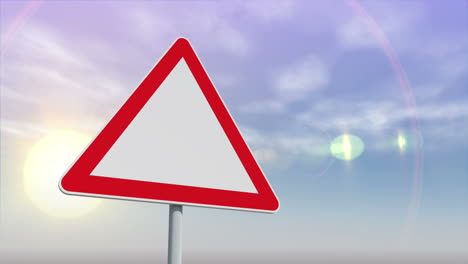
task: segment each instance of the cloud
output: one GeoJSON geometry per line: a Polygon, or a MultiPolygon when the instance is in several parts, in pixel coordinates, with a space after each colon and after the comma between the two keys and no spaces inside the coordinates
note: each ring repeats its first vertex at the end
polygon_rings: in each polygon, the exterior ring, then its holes
{"type": "MultiPolygon", "coordinates": [[[[394,2],[390,3],[380,2],[376,2],[365,6],[367,11],[382,32],[398,50],[405,47],[404,42],[411,37],[414,28],[422,21],[424,6],[420,5],[414,6],[408,6],[401,2],[394,2]]],[[[354,15],[346,21],[338,26],[336,32],[336,38],[343,49],[370,48],[379,48],[379,43],[376,39],[375,34],[380,34],[380,32],[372,32],[373,29],[366,24],[365,17],[359,15],[355,12],[353,12],[354,15]]]]}
{"type": "MultiPolygon", "coordinates": [[[[426,120],[450,120],[468,117],[468,101],[462,102],[453,102],[445,104],[437,105],[424,105],[418,108],[416,115],[419,119],[426,120]]],[[[409,117],[409,114],[404,115],[409,117]]]]}
{"type": "Polygon", "coordinates": [[[313,130],[301,131],[289,128],[283,131],[264,131],[249,127],[241,127],[244,137],[250,146],[256,159],[261,163],[269,168],[281,169],[287,169],[297,162],[302,162],[309,168],[323,168],[330,156],[329,147],[330,140],[326,134],[321,131],[313,130]]]}
{"type": "Polygon", "coordinates": [[[12,127],[2,126],[4,125],[0,126],[0,130],[2,133],[6,133],[18,136],[23,136],[25,135],[24,131],[18,129],[14,127],[12,127]]]}
{"type": "Polygon", "coordinates": [[[342,46],[347,49],[351,48],[366,47],[373,47],[377,45],[377,42],[370,32],[368,30],[364,22],[357,18],[353,18],[348,21],[338,28],[337,37],[338,41],[342,46]]]}
{"type": "Polygon", "coordinates": [[[188,2],[176,8],[179,5],[173,5],[171,9],[166,5],[155,4],[148,8],[148,6],[122,10],[124,14],[128,19],[128,30],[132,33],[136,33],[143,43],[154,46],[157,43],[171,43],[177,38],[181,36],[189,38],[191,41],[199,43],[199,46],[208,51],[220,51],[237,56],[243,56],[249,53],[250,49],[250,44],[248,39],[244,32],[237,27],[235,27],[230,19],[233,15],[229,9],[222,8],[224,5],[208,5],[201,3],[194,2],[188,3],[188,2]]]}
{"type": "Polygon", "coordinates": [[[439,45],[441,41],[439,40],[430,41],[430,43],[414,52],[414,55],[421,64],[426,65],[431,65],[429,74],[426,75],[424,79],[417,81],[414,86],[415,93],[422,99],[430,99],[438,96],[448,89],[453,88],[456,83],[468,74],[468,63],[465,55],[468,51],[467,41],[458,41],[456,37],[452,42],[454,43],[452,47],[448,49],[442,45],[439,45]]]}
{"type": "Polygon", "coordinates": [[[295,155],[299,155],[304,154],[312,156],[328,156],[328,139],[324,135],[318,136],[317,135],[299,136],[284,135],[282,136],[274,136],[271,141],[282,150],[295,155]]]}
{"type": "MultiPolygon", "coordinates": [[[[32,128],[35,124],[49,120],[61,120],[68,125],[79,124],[79,127],[91,127],[97,124],[96,120],[106,116],[108,110],[114,108],[122,102],[123,97],[127,92],[117,73],[106,70],[111,67],[101,67],[92,49],[88,49],[86,44],[80,42],[80,50],[76,47],[71,39],[66,41],[56,32],[45,26],[31,23],[24,27],[10,43],[15,48],[2,55],[2,64],[3,68],[1,94],[5,112],[2,116],[3,119],[16,120],[21,120],[22,123],[13,123],[9,121],[2,125],[2,130],[14,133],[21,131],[25,133],[34,133],[44,130],[32,128]]],[[[88,46],[103,46],[102,42],[94,45],[93,40],[88,40],[88,46]]]]}
{"type": "Polygon", "coordinates": [[[399,58],[404,58],[401,70],[405,71],[411,81],[412,91],[416,98],[423,100],[434,98],[453,86],[457,81],[468,73],[466,55],[468,51],[466,38],[457,33],[449,31],[436,29],[427,32],[426,28],[434,24],[433,19],[426,10],[427,6],[417,2],[412,3],[400,2],[377,2],[365,4],[366,10],[372,17],[376,24],[375,29],[368,25],[371,21],[366,21],[366,17],[355,15],[337,27],[335,34],[340,47],[345,51],[350,51],[358,49],[383,49],[377,38],[382,37],[389,40],[391,48],[399,58]],[[414,65],[418,65],[419,70],[413,70],[414,65]],[[419,74],[424,75],[422,79],[419,74]]]}
{"type": "Polygon", "coordinates": [[[240,1],[239,3],[244,6],[245,10],[254,17],[256,17],[266,22],[271,22],[275,20],[283,20],[292,17],[293,13],[294,6],[294,2],[289,0],[276,0],[273,5],[270,0],[258,0],[256,1],[240,1]]]}
{"type": "Polygon", "coordinates": [[[328,70],[324,63],[319,60],[316,56],[310,55],[305,58],[295,62],[292,64],[280,70],[280,72],[273,78],[273,84],[280,98],[293,100],[301,98],[309,93],[323,88],[329,81],[329,77],[328,70]]]}
{"type": "Polygon", "coordinates": [[[260,153],[270,157],[276,157],[282,153],[286,153],[288,155],[299,155],[322,156],[328,155],[328,144],[329,138],[321,131],[293,131],[287,130],[283,131],[269,132],[263,131],[249,127],[242,127],[241,129],[246,140],[254,149],[262,151],[266,150],[267,153],[260,153]],[[271,150],[276,153],[272,155],[271,150]]]}
{"type": "Polygon", "coordinates": [[[286,103],[280,100],[274,99],[271,100],[257,101],[245,104],[240,106],[239,109],[240,112],[249,113],[263,114],[266,113],[273,113],[284,112],[286,109],[286,103]]]}
{"type": "Polygon", "coordinates": [[[294,1],[286,0],[278,0],[273,4],[269,1],[259,1],[229,1],[217,3],[209,3],[196,1],[192,2],[175,2],[170,4],[157,2],[123,9],[121,11],[128,20],[127,29],[131,34],[135,34],[147,45],[153,46],[159,43],[170,43],[178,37],[183,36],[191,40],[204,50],[212,52],[223,52],[236,56],[245,56],[251,54],[252,45],[248,27],[239,26],[239,17],[245,15],[251,24],[259,22],[268,23],[292,17],[294,9],[294,1]]]}
{"type": "Polygon", "coordinates": [[[0,86],[1,96],[3,100],[7,100],[12,102],[30,104],[28,105],[38,104],[40,103],[38,99],[32,97],[24,93],[16,91],[10,88],[5,86],[3,84],[0,86]]]}
{"type": "Polygon", "coordinates": [[[248,113],[262,114],[269,113],[275,113],[286,112],[288,104],[290,104],[324,88],[329,82],[329,70],[327,65],[314,55],[309,55],[300,59],[278,69],[271,74],[271,86],[274,90],[274,96],[268,99],[260,100],[247,103],[240,106],[239,109],[241,112],[248,113]]]}
{"type": "MultiPolygon", "coordinates": [[[[159,43],[170,43],[179,36],[184,36],[188,38],[203,52],[224,53],[238,57],[248,57],[255,48],[251,42],[254,36],[249,35],[251,30],[242,26],[242,22],[238,22],[240,17],[244,18],[253,25],[258,22],[267,23],[289,19],[294,14],[294,2],[288,0],[284,1],[280,0],[273,5],[268,1],[236,1],[213,4],[208,4],[201,2],[184,3],[183,7],[177,3],[171,5],[154,3],[150,5],[139,6],[121,11],[129,21],[128,28],[131,34],[136,34],[142,42],[153,47],[159,43]]],[[[286,94],[294,97],[323,83],[327,77],[324,71],[324,66],[315,58],[311,56],[292,65],[293,69],[279,69],[283,77],[273,82],[278,82],[278,97],[266,102],[255,102],[241,107],[243,112],[250,112],[283,111],[285,104],[282,98],[286,94]]],[[[223,81],[232,86],[233,77],[221,76],[219,84],[224,85],[223,81]]],[[[212,74],[214,79],[218,75],[212,74]]]]}
{"type": "Polygon", "coordinates": [[[257,160],[257,161],[262,162],[273,162],[277,160],[277,155],[276,151],[270,148],[259,148],[261,149],[254,150],[253,153],[257,160]]]}
{"type": "Polygon", "coordinates": [[[323,102],[312,109],[298,116],[298,120],[302,122],[320,124],[320,126],[328,131],[345,132],[352,132],[356,131],[373,135],[384,133],[390,130],[397,130],[404,126],[404,122],[415,119],[420,121],[424,132],[432,133],[432,128],[442,128],[448,132],[453,129],[453,125],[463,125],[468,115],[468,102],[461,100],[456,102],[444,103],[428,103],[417,106],[414,110],[406,106],[390,101],[373,101],[349,103],[340,101],[333,101],[323,102]]]}
{"type": "Polygon", "coordinates": [[[2,119],[0,123],[0,129],[2,133],[9,133],[7,134],[18,136],[25,137],[37,134],[42,134],[50,132],[51,131],[47,128],[37,123],[32,122],[28,122],[18,121],[12,120],[2,119]]]}

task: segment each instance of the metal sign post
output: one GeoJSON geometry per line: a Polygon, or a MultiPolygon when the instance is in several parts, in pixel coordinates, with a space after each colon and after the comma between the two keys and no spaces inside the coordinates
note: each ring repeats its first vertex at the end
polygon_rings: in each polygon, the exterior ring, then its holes
{"type": "Polygon", "coordinates": [[[169,222],[168,245],[168,264],[182,264],[182,221],[183,209],[182,205],[178,205],[170,204],[169,207],[169,222]]]}

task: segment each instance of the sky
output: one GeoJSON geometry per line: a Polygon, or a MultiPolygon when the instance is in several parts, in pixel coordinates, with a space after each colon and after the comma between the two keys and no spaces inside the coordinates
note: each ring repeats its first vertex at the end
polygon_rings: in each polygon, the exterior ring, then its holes
{"type": "MultiPolygon", "coordinates": [[[[166,252],[168,205],[90,198],[83,198],[89,207],[80,215],[59,216],[48,213],[47,203],[32,195],[31,179],[41,182],[43,175],[28,171],[27,163],[39,142],[64,130],[91,138],[99,132],[177,38],[182,36],[188,38],[282,203],[275,215],[189,207],[184,210],[184,252],[198,254],[221,252],[264,255],[301,253],[307,258],[311,252],[327,253],[398,254],[468,255],[468,36],[468,2],[463,0],[443,1],[366,1],[344,0],[322,1],[89,1],[4,1],[0,1],[0,27],[1,33],[0,78],[1,106],[0,248],[13,259],[29,252],[44,254],[92,252],[97,255],[166,252]],[[352,134],[363,142],[363,152],[351,160],[338,159],[330,150],[332,141],[343,134],[352,134]]],[[[67,198],[53,187],[55,203],[67,198]]],[[[61,157],[41,155],[46,164],[61,157]]]]}

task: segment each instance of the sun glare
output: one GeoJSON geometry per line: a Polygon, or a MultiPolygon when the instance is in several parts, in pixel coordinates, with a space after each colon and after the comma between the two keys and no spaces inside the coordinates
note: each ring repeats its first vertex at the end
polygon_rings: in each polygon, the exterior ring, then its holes
{"type": "Polygon", "coordinates": [[[69,196],[62,193],[59,189],[58,184],[60,179],[69,167],[92,139],[82,134],[70,131],[58,131],[50,134],[39,140],[28,153],[24,166],[24,188],[27,195],[38,208],[45,213],[52,216],[63,217],[75,217],[83,215],[91,211],[97,207],[100,202],[99,199],[83,197],[69,196]]]}

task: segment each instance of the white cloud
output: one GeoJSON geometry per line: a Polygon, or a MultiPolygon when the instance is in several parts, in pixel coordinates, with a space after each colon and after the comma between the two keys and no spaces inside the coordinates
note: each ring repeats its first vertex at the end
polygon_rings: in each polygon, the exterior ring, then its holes
{"type": "Polygon", "coordinates": [[[338,28],[337,36],[338,34],[338,40],[343,47],[346,48],[369,47],[373,47],[378,43],[366,27],[364,22],[357,18],[351,19],[338,28]]]}
{"type": "Polygon", "coordinates": [[[254,144],[258,146],[267,144],[267,140],[263,134],[259,131],[255,129],[250,127],[240,126],[240,130],[242,133],[244,139],[250,146],[250,144],[254,144]]]}
{"type": "MultiPolygon", "coordinates": [[[[420,105],[413,109],[407,106],[388,101],[361,102],[349,103],[338,101],[326,103],[329,107],[314,108],[298,117],[298,119],[307,123],[311,122],[320,124],[322,128],[331,131],[359,131],[374,134],[384,133],[385,131],[398,129],[401,125],[400,122],[415,119],[421,121],[424,127],[438,127],[443,126],[445,130],[450,130],[453,124],[463,124],[463,120],[468,119],[468,102],[464,101],[460,101],[443,104],[435,103],[428,103],[420,105]]],[[[432,129],[423,129],[430,133],[432,129]]]]}
{"type": "Polygon", "coordinates": [[[337,28],[336,35],[338,41],[343,48],[347,49],[377,47],[380,45],[377,39],[382,34],[386,35],[384,37],[389,39],[393,46],[396,46],[398,50],[406,47],[405,43],[407,39],[411,38],[412,31],[416,25],[420,22],[423,15],[424,6],[417,3],[413,5],[401,2],[375,2],[366,4],[366,10],[373,21],[369,20],[365,17],[360,15],[355,11],[353,11],[353,16],[337,28]]]}
{"type": "Polygon", "coordinates": [[[49,129],[37,123],[35,123],[27,121],[27,122],[12,120],[2,119],[0,122],[0,128],[2,132],[17,136],[28,136],[36,134],[43,134],[51,131],[49,129]]]}
{"type": "Polygon", "coordinates": [[[262,162],[273,162],[278,158],[275,150],[270,148],[261,148],[253,151],[253,153],[257,161],[262,162]]]}
{"type": "Polygon", "coordinates": [[[282,136],[276,136],[272,138],[272,142],[282,150],[292,154],[297,155],[304,154],[312,156],[328,156],[328,139],[323,135],[319,136],[315,135],[301,136],[289,136],[284,135],[282,136]]]}
{"type": "Polygon", "coordinates": [[[419,41],[412,42],[424,42],[424,45],[413,47],[407,48],[408,58],[410,55],[412,59],[424,67],[428,73],[422,78],[413,82],[413,90],[416,96],[421,100],[426,100],[436,98],[449,89],[465,89],[456,85],[458,81],[468,74],[468,63],[466,56],[468,50],[467,39],[459,35],[451,36],[440,36],[440,33],[434,34],[427,37],[421,37],[419,41]]]}
{"type": "MultiPolygon", "coordinates": [[[[50,120],[61,120],[71,126],[75,123],[83,127],[88,127],[98,119],[106,116],[107,111],[122,103],[122,99],[126,92],[125,85],[119,82],[118,74],[108,71],[106,67],[99,64],[92,50],[87,49],[87,45],[81,45],[79,50],[72,41],[65,41],[60,35],[46,27],[35,24],[27,24],[9,44],[15,47],[2,55],[2,89],[1,94],[5,112],[1,114],[3,119],[16,120],[21,119],[22,123],[14,123],[10,121],[2,124],[2,130],[13,133],[20,131],[26,133],[36,133],[44,130],[34,128],[34,124],[50,120]]],[[[88,45],[102,47],[102,43],[92,44],[93,40],[88,40],[88,45]]]]}
{"type": "Polygon", "coordinates": [[[466,39],[458,33],[436,30],[429,33],[425,29],[428,25],[426,21],[432,19],[425,11],[426,6],[421,2],[380,2],[366,3],[366,10],[373,20],[369,20],[365,17],[357,14],[337,28],[336,37],[342,49],[349,50],[365,48],[382,49],[382,52],[386,52],[381,42],[383,38],[388,40],[391,49],[397,57],[405,58],[406,63],[402,63],[402,70],[409,74],[410,63],[421,65],[423,70],[427,71],[424,79],[414,75],[408,76],[411,82],[413,92],[416,98],[425,100],[437,97],[445,90],[453,87],[457,80],[468,73],[466,55],[468,46],[466,39]],[[431,65],[430,69],[426,69],[427,65],[431,65]]]}
{"type": "Polygon", "coordinates": [[[22,58],[26,58],[35,62],[39,61],[44,62],[48,62],[63,66],[71,64],[81,68],[90,66],[90,61],[77,54],[72,52],[65,46],[64,41],[59,35],[53,32],[48,28],[35,25],[28,25],[19,32],[16,39],[10,45],[17,47],[10,52],[15,52],[15,54],[22,58]]]}
{"type": "Polygon", "coordinates": [[[151,6],[152,8],[137,7],[137,8],[123,10],[130,23],[129,24],[128,30],[136,33],[141,40],[148,45],[154,46],[157,43],[171,43],[177,38],[182,36],[187,37],[193,42],[199,43],[199,46],[210,51],[222,51],[237,56],[243,56],[249,53],[250,45],[248,38],[241,30],[234,26],[229,19],[231,15],[229,10],[221,8],[223,5],[207,5],[203,3],[188,2],[179,8],[167,8],[170,6],[156,4],[151,6]]]}
{"type": "Polygon", "coordinates": [[[285,131],[267,132],[252,128],[242,127],[243,135],[251,148],[256,159],[264,165],[268,165],[269,168],[282,169],[287,169],[296,161],[307,161],[307,166],[321,168],[325,166],[327,160],[330,156],[329,147],[330,139],[327,134],[320,131],[294,131],[290,129],[286,129],[285,131]]]}
{"type": "Polygon", "coordinates": [[[309,55],[282,68],[273,73],[271,79],[272,87],[274,88],[275,94],[273,98],[251,102],[243,105],[240,107],[240,111],[247,113],[273,113],[284,112],[288,104],[301,99],[308,95],[325,87],[329,81],[329,69],[319,58],[313,55],[309,55]]]}
{"type": "MultiPolygon", "coordinates": [[[[424,105],[418,108],[416,112],[416,117],[423,120],[451,120],[461,118],[468,117],[468,101],[462,102],[454,102],[443,104],[424,105]]],[[[410,116],[407,112],[405,116],[410,116]]]]}
{"type": "Polygon", "coordinates": [[[329,74],[326,65],[315,56],[308,56],[282,69],[274,78],[274,86],[279,94],[280,98],[293,100],[301,98],[311,92],[323,88],[329,81],[329,74]]]}
{"type": "Polygon", "coordinates": [[[217,3],[207,3],[202,1],[165,3],[145,3],[141,6],[135,5],[131,8],[127,8],[120,10],[129,21],[127,31],[136,35],[146,45],[154,46],[160,43],[172,43],[174,39],[181,36],[186,37],[203,49],[210,51],[224,52],[237,56],[244,56],[251,53],[251,43],[246,28],[238,26],[239,14],[245,14],[256,21],[269,22],[290,18],[293,14],[294,4],[292,0],[279,0],[274,2],[261,0],[259,1],[229,1],[217,3]]]}
{"type": "Polygon", "coordinates": [[[6,133],[18,136],[25,136],[25,132],[14,127],[9,127],[1,125],[0,130],[2,133],[6,133]]]}
{"type": "Polygon", "coordinates": [[[213,72],[210,74],[210,78],[214,84],[214,85],[218,90],[222,90],[226,89],[235,88],[241,78],[238,75],[224,72],[213,72]]]}
{"type": "Polygon", "coordinates": [[[273,3],[269,0],[257,0],[255,1],[240,1],[239,3],[244,5],[246,11],[253,16],[258,18],[266,22],[270,22],[274,20],[279,20],[286,19],[292,17],[293,13],[294,2],[289,0],[277,0],[273,3]]]}
{"type": "Polygon", "coordinates": [[[170,32],[174,31],[174,26],[170,20],[166,19],[163,15],[159,15],[158,13],[154,13],[147,10],[137,9],[126,9],[125,12],[131,24],[132,29],[136,32],[140,33],[139,36],[145,41],[150,41],[154,40],[155,34],[146,34],[148,33],[159,32],[159,35],[166,34],[170,32]]]}
{"type": "Polygon", "coordinates": [[[257,101],[246,104],[240,106],[239,109],[241,112],[250,113],[276,113],[285,111],[286,107],[286,103],[280,100],[266,100],[262,101],[257,101]]]}
{"type": "Polygon", "coordinates": [[[266,133],[256,129],[250,128],[242,127],[243,134],[246,141],[255,149],[264,151],[262,150],[275,151],[274,156],[270,151],[268,155],[276,157],[285,153],[288,155],[297,155],[324,156],[328,155],[328,145],[329,137],[321,131],[308,131],[307,133],[303,132],[302,134],[294,135],[292,134],[299,131],[293,131],[287,130],[282,132],[266,133]]]}
{"type": "Polygon", "coordinates": [[[1,93],[0,93],[3,100],[7,100],[11,102],[21,103],[25,103],[31,105],[40,103],[38,99],[30,96],[24,93],[16,91],[10,88],[3,85],[0,88],[1,93]]]}

